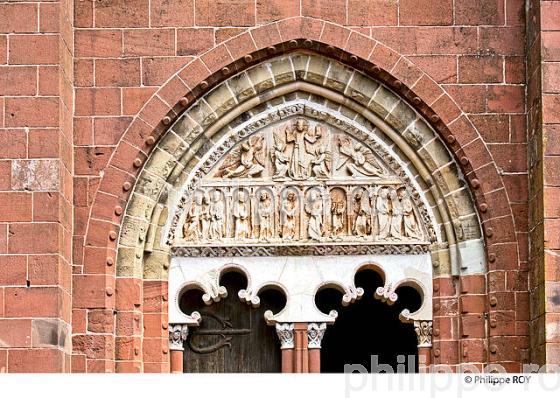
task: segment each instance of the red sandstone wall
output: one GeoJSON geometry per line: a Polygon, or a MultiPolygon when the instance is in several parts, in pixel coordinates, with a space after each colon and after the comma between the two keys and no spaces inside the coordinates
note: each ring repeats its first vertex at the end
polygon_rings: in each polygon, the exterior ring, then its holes
{"type": "MultiPolygon", "coordinates": [[[[40,15],[38,27],[33,18],[10,17],[10,25],[0,37],[0,62],[16,72],[15,63],[31,64],[29,72],[18,68],[19,84],[4,84],[5,71],[0,76],[0,101],[6,117],[1,117],[0,140],[10,140],[9,152],[0,147],[0,188],[10,201],[0,200],[0,244],[0,250],[18,257],[0,256],[0,304],[0,317],[25,316],[24,330],[30,330],[32,317],[52,317],[70,322],[69,232],[73,227],[71,264],[73,268],[72,332],[74,345],[71,370],[78,372],[113,371],[115,358],[120,361],[117,370],[132,371],[140,370],[138,357],[144,361],[143,371],[164,371],[167,367],[165,309],[161,299],[166,289],[157,282],[119,286],[114,275],[114,266],[107,263],[107,229],[112,223],[118,231],[119,218],[112,204],[96,215],[91,213],[93,201],[111,203],[111,187],[99,187],[102,173],[119,177],[130,172],[129,166],[105,168],[123,133],[148,99],[182,66],[207,50],[253,26],[301,15],[333,22],[374,37],[409,58],[445,89],[456,103],[441,103],[437,111],[445,121],[466,114],[482,137],[464,147],[473,164],[497,163],[505,190],[494,192],[495,202],[508,202],[515,216],[492,220],[494,229],[515,229],[497,252],[487,277],[467,278],[460,283],[446,278],[435,283],[438,362],[501,362],[511,370],[518,370],[518,364],[527,358],[529,323],[527,210],[528,190],[525,115],[525,17],[523,0],[196,0],[189,0],[74,0],[74,39],[69,21],[46,12],[71,8],[73,2],[0,3],[0,14],[14,12],[15,6],[40,15]],[[20,177],[5,179],[15,159],[37,158],[57,158],[62,166],[60,189],[51,189],[52,195],[20,186],[20,177]],[[17,307],[10,301],[15,289],[10,285],[21,285],[20,292],[47,304],[52,298],[65,304],[45,314],[46,305],[17,307]],[[50,279],[33,281],[34,267],[43,268],[50,279]],[[69,79],[73,81],[75,98],[74,119],[67,117],[73,112],[69,79]],[[40,215],[54,201],[54,211],[45,221],[40,215]],[[45,135],[58,138],[61,145],[52,145],[51,139],[40,139],[45,135]],[[60,262],[63,276],[54,273],[56,262],[60,262]],[[145,339],[113,337],[143,334],[145,339]],[[74,165],[68,144],[73,136],[74,165]],[[492,157],[483,157],[481,148],[488,148],[492,157]],[[37,32],[47,29],[53,34],[19,34],[37,32]],[[73,212],[65,199],[71,198],[73,189],[73,212]],[[125,310],[115,318],[113,309],[125,310]],[[31,288],[25,288],[26,279],[31,279],[31,288]],[[46,288],[35,287],[42,283],[54,286],[46,288]],[[489,310],[491,317],[486,321],[483,314],[489,310]],[[45,146],[54,146],[47,155],[45,146]],[[73,185],[68,179],[73,169],[73,185]],[[30,243],[28,236],[39,238],[30,243]],[[47,83],[51,71],[51,88],[47,83]]],[[[60,348],[55,350],[56,366],[35,360],[36,350],[11,350],[9,358],[25,355],[7,370],[61,370],[65,367],[60,348]]],[[[120,145],[118,157],[132,163],[135,149],[120,145]]],[[[135,124],[147,130],[158,121],[148,113],[135,124]]],[[[0,338],[21,338],[3,330],[5,320],[0,320],[0,338]]],[[[0,370],[6,362],[6,350],[0,349],[0,370]]],[[[18,341],[9,344],[28,348],[32,341],[18,341]]],[[[240,48],[233,58],[240,58],[247,50],[240,48]]],[[[495,181],[481,181],[491,188],[495,181]]],[[[161,101],[161,109],[171,106],[161,101]]]]}
{"type": "Polygon", "coordinates": [[[73,70],[71,61],[73,42],[71,23],[71,2],[45,1],[12,2],[0,2],[0,372],[58,372],[70,370],[71,338],[71,263],[73,167],[72,144],[73,70]]]}

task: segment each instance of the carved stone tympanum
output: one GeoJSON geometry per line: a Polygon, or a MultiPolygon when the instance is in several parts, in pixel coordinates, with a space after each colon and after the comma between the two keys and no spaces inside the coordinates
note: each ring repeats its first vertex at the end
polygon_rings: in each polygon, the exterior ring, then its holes
{"type": "Polygon", "coordinates": [[[225,147],[219,151],[226,154],[212,163],[209,158],[204,164],[205,171],[181,200],[184,211],[179,221],[181,234],[174,233],[172,244],[174,253],[211,255],[213,250],[225,255],[236,255],[240,250],[221,250],[225,248],[243,248],[244,256],[249,251],[259,252],[263,247],[268,254],[288,253],[298,254],[307,252],[305,245],[313,248],[313,254],[320,254],[320,245],[337,247],[328,252],[356,252],[356,246],[367,245],[401,246],[403,252],[419,252],[418,248],[428,246],[430,237],[424,222],[427,216],[414,190],[380,147],[369,146],[343,131],[311,118],[296,115],[265,127],[253,127],[249,135],[230,148],[225,147]]]}

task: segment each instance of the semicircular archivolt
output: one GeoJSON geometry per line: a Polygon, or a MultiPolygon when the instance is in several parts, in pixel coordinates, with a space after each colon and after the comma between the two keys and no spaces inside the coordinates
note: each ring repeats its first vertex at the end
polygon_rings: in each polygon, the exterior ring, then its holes
{"type": "Polygon", "coordinates": [[[169,249],[165,244],[166,233],[170,231],[186,182],[204,158],[223,156],[228,152],[212,151],[224,135],[245,121],[255,118],[270,106],[298,98],[325,106],[327,115],[336,112],[346,114],[355,124],[363,126],[377,137],[400,158],[426,200],[427,207],[440,227],[442,244],[431,246],[432,257],[439,263],[438,273],[460,273],[463,267],[469,272],[482,272],[485,263],[479,222],[469,191],[452,157],[431,127],[406,103],[384,86],[355,70],[337,62],[318,55],[294,53],[255,66],[226,81],[189,108],[160,141],[150,157],[136,185],[124,220],[119,243],[119,272],[123,275],[147,275],[159,278],[162,272],[161,263],[167,261],[169,249]],[[148,255],[144,256],[142,242],[149,243],[148,255]],[[154,270],[158,263],[160,270],[154,270]]]}

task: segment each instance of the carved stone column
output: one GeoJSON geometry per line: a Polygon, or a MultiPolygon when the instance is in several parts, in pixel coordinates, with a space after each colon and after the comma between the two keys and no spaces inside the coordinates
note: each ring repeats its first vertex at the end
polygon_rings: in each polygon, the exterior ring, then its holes
{"type": "Polygon", "coordinates": [[[294,323],[278,323],[275,325],[277,334],[281,344],[282,362],[282,373],[293,373],[294,369],[294,323]]]}
{"type": "Polygon", "coordinates": [[[169,338],[170,360],[170,369],[171,373],[183,373],[183,353],[184,349],[183,345],[187,338],[188,334],[188,326],[184,324],[169,324],[169,338]]]}
{"type": "Polygon", "coordinates": [[[430,320],[426,320],[424,321],[414,321],[414,326],[418,341],[418,347],[419,369],[420,373],[426,373],[431,363],[432,344],[432,340],[433,322],[430,320]]]}
{"type": "Polygon", "coordinates": [[[307,329],[308,344],[309,358],[309,373],[320,373],[320,356],[321,342],[323,337],[326,330],[326,323],[309,323],[307,329]]]}

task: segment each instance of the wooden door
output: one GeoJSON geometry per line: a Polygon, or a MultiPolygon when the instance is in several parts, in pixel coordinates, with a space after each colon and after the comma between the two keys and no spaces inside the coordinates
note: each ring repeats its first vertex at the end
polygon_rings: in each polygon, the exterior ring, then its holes
{"type": "Polygon", "coordinates": [[[266,325],[264,318],[264,312],[269,309],[275,312],[281,310],[285,302],[284,298],[279,292],[269,291],[260,295],[261,301],[261,306],[255,309],[239,300],[237,292],[247,286],[244,277],[234,272],[223,276],[221,284],[228,289],[228,297],[207,307],[202,301],[200,292],[188,292],[182,299],[181,307],[187,312],[198,311],[202,316],[200,326],[196,328],[190,328],[183,359],[185,373],[218,373],[277,372],[281,371],[280,345],[274,327],[266,325]]]}

